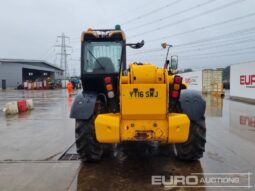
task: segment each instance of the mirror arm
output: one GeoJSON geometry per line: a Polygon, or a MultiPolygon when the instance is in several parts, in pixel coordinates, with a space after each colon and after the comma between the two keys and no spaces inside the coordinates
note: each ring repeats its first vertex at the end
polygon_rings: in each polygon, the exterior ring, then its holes
{"type": "Polygon", "coordinates": [[[168,47],[165,61],[164,68],[165,69],[167,69],[169,63],[168,58],[170,48],[174,46],[171,45],[168,45],[168,47]]]}

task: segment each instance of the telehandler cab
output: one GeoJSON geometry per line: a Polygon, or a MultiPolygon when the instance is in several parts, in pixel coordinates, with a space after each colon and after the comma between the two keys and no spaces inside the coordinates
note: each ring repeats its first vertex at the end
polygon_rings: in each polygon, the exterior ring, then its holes
{"type": "MultiPolygon", "coordinates": [[[[127,141],[156,141],[162,145],[173,146],[176,156],[181,159],[186,160],[196,160],[202,157],[205,149],[206,136],[205,119],[204,115],[206,106],[205,102],[199,93],[187,89],[187,86],[182,81],[182,77],[178,75],[174,75],[177,68],[177,57],[172,56],[170,63],[167,58],[164,68],[157,68],[154,64],[140,63],[133,63],[126,67],[126,47],[137,48],[141,48],[145,43],[127,44],[125,35],[118,24],[115,29],[105,30],[89,29],[81,34],[81,76],[83,91],[76,96],[71,109],[70,117],[76,119],[75,132],[77,151],[82,161],[97,161],[101,159],[103,155],[105,146],[111,144],[115,144],[127,141]]],[[[168,44],[162,44],[165,48],[168,44]]]]}

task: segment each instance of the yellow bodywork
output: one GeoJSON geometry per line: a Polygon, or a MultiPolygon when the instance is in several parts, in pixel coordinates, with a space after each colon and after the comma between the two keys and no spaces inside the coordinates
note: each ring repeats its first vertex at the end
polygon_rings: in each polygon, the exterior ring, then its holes
{"type": "Polygon", "coordinates": [[[165,119],[167,110],[166,101],[166,90],[167,88],[165,84],[122,84],[121,87],[121,111],[122,119],[165,119]],[[154,92],[153,90],[152,88],[154,88],[154,92]]]}
{"type": "Polygon", "coordinates": [[[138,64],[131,64],[128,74],[120,76],[120,113],[114,113],[100,114],[96,117],[95,124],[96,137],[99,142],[104,143],[118,143],[124,141],[159,141],[163,143],[183,143],[187,141],[189,134],[190,120],[186,114],[174,113],[168,113],[169,97],[169,85],[173,83],[174,76],[168,74],[167,70],[159,69],[154,65],[150,64],[136,65],[138,64]]]}

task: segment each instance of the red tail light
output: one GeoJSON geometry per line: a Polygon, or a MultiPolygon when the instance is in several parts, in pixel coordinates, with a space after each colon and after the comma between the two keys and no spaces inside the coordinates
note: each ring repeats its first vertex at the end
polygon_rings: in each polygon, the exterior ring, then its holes
{"type": "Polygon", "coordinates": [[[112,78],[110,77],[105,77],[104,80],[105,84],[109,84],[112,83],[112,78]]]}
{"type": "Polygon", "coordinates": [[[180,76],[175,76],[174,79],[174,83],[181,84],[182,82],[182,77],[180,76]]]}
{"type": "Polygon", "coordinates": [[[109,77],[106,77],[104,78],[105,86],[107,93],[108,98],[114,98],[115,95],[114,94],[112,82],[112,78],[108,76],[109,77]]]}
{"type": "Polygon", "coordinates": [[[179,96],[179,91],[177,91],[173,90],[172,93],[172,98],[178,98],[179,96]]]}

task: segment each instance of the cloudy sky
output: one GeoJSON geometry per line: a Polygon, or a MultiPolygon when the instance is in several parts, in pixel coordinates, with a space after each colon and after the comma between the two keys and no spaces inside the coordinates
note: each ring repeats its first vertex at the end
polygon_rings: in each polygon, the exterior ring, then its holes
{"type": "Polygon", "coordinates": [[[208,68],[222,67],[232,64],[255,60],[255,0],[152,0],[107,0],[94,0],[94,1],[82,0],[0,0],[0,58],[43,59],[58,65],[60,61],[58,56],[56,56],[60,49],[53,47],[61,42],[57,40],[57,36],[64,33],[71,38],[66,42],[73,48],[70,48],[69,67],[71,74],[79,72],[80,42],[80,32],[90,27],[95,28],[113,28],[115,24],[121,24],[122,28],[126,33],[128,42],[136,42],[141,40],[145,40],[145,46],[139,50],[128,50],[128,61],[152,62],[162,67],[165,56],[165,50],[161,50],[160,43],[167,42],[174,46],[171,50],[171,54],[179,55],[179,68],[208,68]]]}

